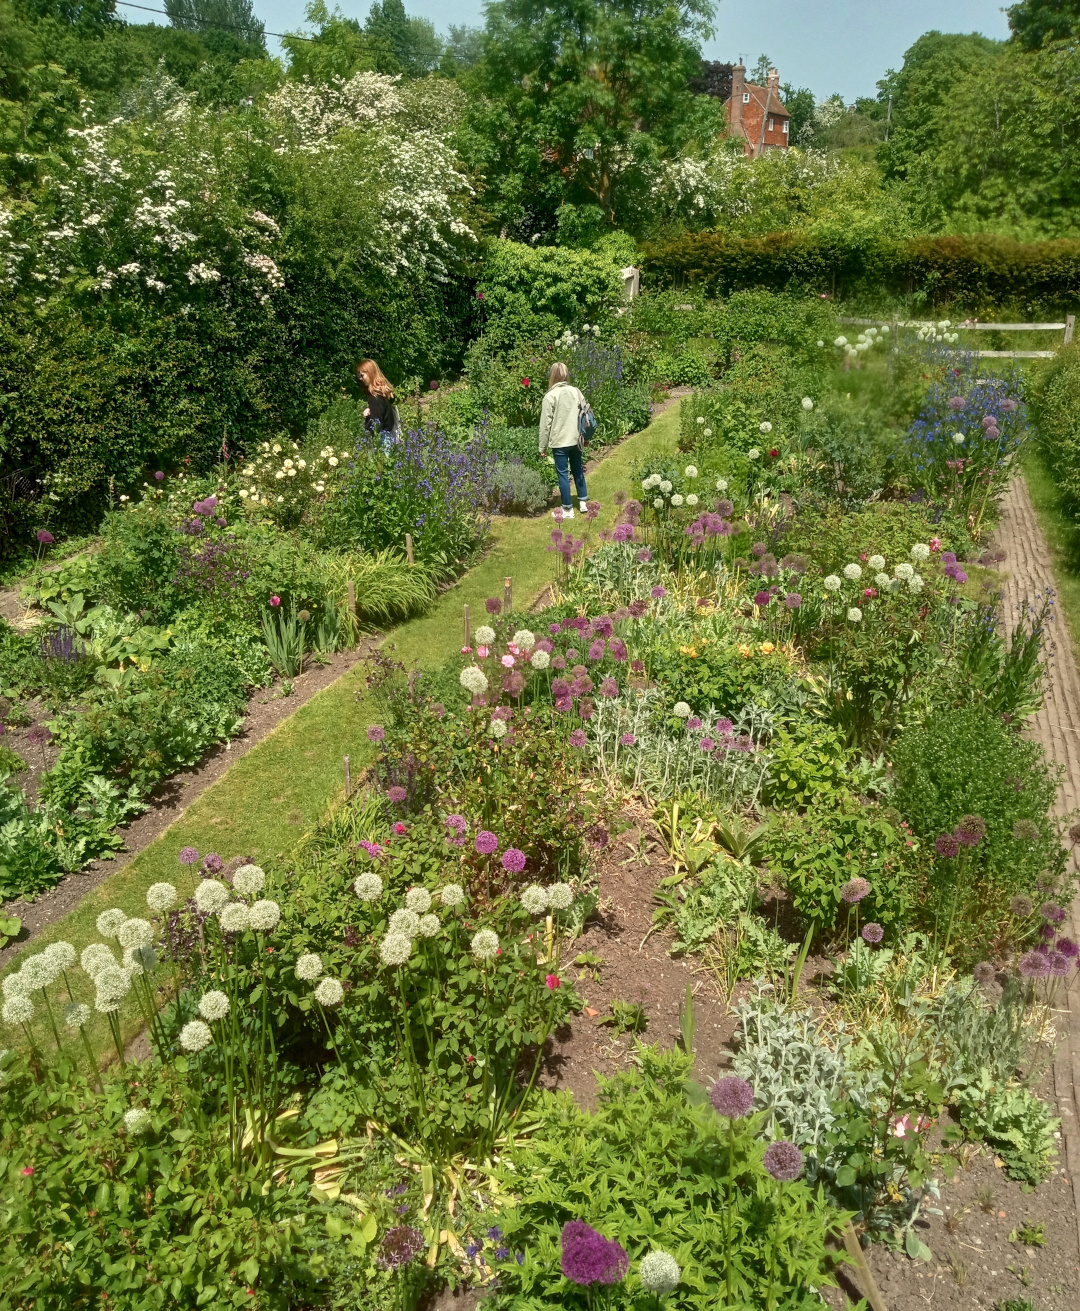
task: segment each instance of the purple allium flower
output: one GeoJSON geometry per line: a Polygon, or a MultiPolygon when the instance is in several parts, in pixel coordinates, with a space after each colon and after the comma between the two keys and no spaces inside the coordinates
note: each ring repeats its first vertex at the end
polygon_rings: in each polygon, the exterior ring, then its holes
{"type": "Polygon", "coordinates": [[[487,613],[497,616],[501,614],[502,606],[502,601],[497,598],[488,598],[485,602],[485,606],[487,613]]]}
{"type": "Polygon", "coordinates": [[[710,1101],[718,1113],[730,1119],[742,1118],[750,1114],[753,1108],[754,1095],[750,1084],[737,1076],[726,1076],[717,1080],[709,1090],[710,1101]]]}
{"type": "Polygon", "coordinates": [[[387,1231],[381,1242],[376,1264],[383,1270],[398,1270],[409,1264],[425,1250],[426,1246],[423,1234],[419,1229],[409,1226],[398,1226],[387,1231]]]}
{"type": "Polygon", "coordinates": [[[862,938],[869,944],[877,944],[881,942],[884,936],[884,930],[882,926],[875,922],[870,922],[865,925],[861,931],[862,938]]]}
{"type": "Polygon", "coordinates": [[[395,804],[403,802],[407,799],[407,790],[399,785],[394,785],[387,789],[387,796],[388,800],[395,804]]]}
{"type": "Polygon", "coordinates": [[[614,639],[608,642],[608,650],[614,660],[618,662],[625,662],[628,658],[628,650],[624,642],[619,639],[614,639]]]}
{"type": "Polygon", "coordinates": [[[37,541],[43,545],[52,545],[55,539],[51,533],[44,529],[39,529],[36,534],[37,541]]]}
{"type": "Polygon", "coordinates": [[[706,736],[699,741],[699,748],[704,752],[708,753],[714,751],[716,747],[715,741],[713,738],[706,736]]]}
{"type": "Polygon", "coordinates": [[[561,1268],[565,1277],[573,1283],[583,1286],[595,1284],[613,1285],[624,1278],[628,1270],[629,1258],[619,1243],[605,1238],[585,1222],[574,1220],[564,1225],[561,1237],[561,1268]]]}
{"type": "Polygon", "coordinates": [[[1022,977],[1034,979],[1044,977],[1049,973],[1049,966],[1046,955],[1037,951],[1031,951],[1021,957],[1017,966],[1018,971],[1022,977]]]}
{"type": "Polygon", "coordinates": [[[1059,924],[1063,923],[1066,917],[1066,912],[1064,908],[1057,904],[1049,901],[1040,906],[1040,915],[1046,920],[1054,924],[1059,924]]]}
{"type": "Polygon", "coordinates": [[[203,860],[202,865],[203,870],[210,874],[215,874],[220,873],[223,868],[225,863],[220,855],[216,853],[208,853],[203,860]]]}
{"type": "Polygon", "coordinates": [[[996,976],[996,972],[993,965],[990,962],[984,961],[977,963],[973,970],[973,976],[976,982],[981,985],[986,985],[993,982],[996,976]]]}
{"type": "Polygon", "coordinates": [[[643,548],[637,552],[637,558],[639,562],[644,563],[650,562],[652,559],[652,552],[647,548],[643,548]]]}
{"type": "Polygon", "coordinates": [[[1064,937],[1059,937],[1055,945],[1056,950],[1061,954],[1071,959],[1080,956],[1080,948],[1071,938],[1064,937]]]}
{"type": "Polygon", "coordinates": [[[461,814],[453,813],[446,817],[445,823],[449,827],[458,831],[463,831],[468,827],[465,819],[461,814]]]}
{"type": "Polygon", "coordinates": [[[950,410],[959,411],[963,409],[965,404],[964,399],[958,396],[953,396],[948,402],[950,410]]]}
{"type": "Polygon", "coordinates": [[[790,1182],[797,1178],[802,1171],[803,1165],[803,1153],[794,1143],[781,1139],[772,1143],[765,1151],[763,1161],[765,1168],[772,1177],[779,1182],[790,1182]]]}
{"type": "Polygon", "coordinates": [[[164,480],[165,476],[164,471],[159,470],[154,473],[154,477],[156,481],[160,482],[164,480]]]}
{"type": "Polygon", "coordinates": [[[723,736],[730,736],[734,730],[734,724],[729,718],[722,718],[717,721],[716,728],[716,732],[723,736]]]}
{"type": "Polygon", "coordinates": [[[194,847],[186,846],[180,850],[178,858],[181,865],[194,865],[198,863],[200,858],[198,850],[194,847]]]}
{"type": "Polygon", "coordinates": [[[1033,910],[1033,904],[1030,897],[1022,895],[1018,895],[1013,897],[1010,902],[1010,911],[1014,916],[1021,917],[1027,917],[1031,915],[1033,910]]]}
{"type": "Polygon", "coordinates": [[[575,729],[570,734],[568,740],[570,746],[577,748],[585,747],[587,743],[587,738],[583,729],[575,729]]]}
{"type": "Polygon", "coordinates": [[[603,679],[600,689],[600,695],[610,698],[619,696],[619,688],[615,679],[609,676],[603,679]]]}
{"type": "Polygon", "coordinates": [[[865,898],[871,890],[871,886],[865,878],[855,877],[844,884],[841,889],[841,897],[847,904],[856,904],[865,898]]]}
{"type": "Polygon", "coordinates": [[[986,821],[979,815],[963,815],[955,829],[953,835],[963,846],[975,846],[986,835],[986,821]]]}
{"type": "Polygon", "coordinates": [[[1068,835],[1072,844],[1080,843],[1080,823],[1075,823],[1068,830],[1068,835]]]}
{"type": "Polygon", "coordinates": [[[603,640],[597,640],[592,643],[588,650],[588,658],[593,661],[601,660],[605,653],[605,644],[603,640]]]}
{"type": "Polygon", "coordinates": [[[768,591],[758,591],[754,597],[754,605],[761,607],[766,607],[770,604],[772,597],[768,591]]]}
{"type": "Polygon", "coordinates": [[[1070,960],[1062,953],[1055,951],[1051,951],[1046,958],[1048,962],[1048,972],[1050,976],[1057,977],[1064,977],[1068,975],[1070,968],[1070,960]]]}
{"type": "Polygon", "coordinates": [[[791,592],[786,594],[784,601],[785,606],[790,610],[794,610],[800,607],[802,603],[802,599],[801,594],[795,592],[791,592]]]}
{"type": "Polygon", "coordinates": [[[1051,941],[1056,937],[1056,932],[1052,924],[1044,923],[1039,927],[1038,932],[1039,937],[1045,942],[1051,941]]]}
{"type": "Polygon", "coordinates": [[[752,544],[752,555],[758,559],[768,553],[768,549],[767,544],[760,542],[752,544]]]}
{"type": "Polygon", "coordinates": [[[526,856],[521,850],[514,848],[508,848],[504,853],[502,857],[502,862],[503,866],[508,872],[515,873],[519,873],[524,870],[526,863],[526,856]]]}
{"type": "Polygon", "coordinates": [[[935,842],[936,851],[939,856],[949,859],[954,858],[958,855],[960,847],[958,839],[952,834],[943,834],[938,836],[935,842]]]}
{"type": "Polygon", "coordinates": [[[496,835],[489,831],[483,830],[478,833],[474,845],[477,853],[483,855],[493,855],[498,849],[499,842],[496,835]]]}
{"type": "Polygon", "coordinates": [[[632,733],[625,733],[620,736],[619,743],[625,747],[631,747],[635,745],[636,741],[636,736],[632,733]]]}
{"type": "Polygon", "coordinates": [[[667,594],[666,590],[661,584],[653,587],[651,593],[652,599],[663,599],[667,594]]]}
{"type": "Polygon", "coordinates": [[[367,736],[369,741],[375,743],[384,741],[385,737],[385,727],[378,725],[372,725],[367,730],[367,736]]]}

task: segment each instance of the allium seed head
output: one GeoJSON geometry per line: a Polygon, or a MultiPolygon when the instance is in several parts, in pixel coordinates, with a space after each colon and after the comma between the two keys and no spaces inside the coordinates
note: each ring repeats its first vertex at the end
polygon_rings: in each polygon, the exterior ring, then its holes
{"type": "Polygon", "coordinates": [[[742,1118],[750,1114],[753,1109],[754,1095],[751,1086],[744,1080],[735,1076],[726,1076],[717,1080],[709,1090],[710,1101],[718,1113],[730,1119],[742,1118]]]}
{"type": "Polygon", "coordinates": [[[317,1002],[324,1007],[333,1007],[341,1004],[344,997],[344,989],[340,980],[332,977],[324,977],[317,985],[314,990],[314,995],[317,1002]]]}
{"type": "Polygon", "coordinates": [[[200,1020],[191,1020],[182,1027],[179,1037],[180,1044],[184,1051],[192,1053],[197,1053],[205,1049],[212,1042],[212,1032],[206,1023],[200,1020]]]}

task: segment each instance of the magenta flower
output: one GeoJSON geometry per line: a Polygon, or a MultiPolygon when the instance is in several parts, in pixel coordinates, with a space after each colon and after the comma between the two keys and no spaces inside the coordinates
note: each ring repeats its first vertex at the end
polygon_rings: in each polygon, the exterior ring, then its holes
{"type": "Polygon", "coordinates": [[[520,873],[525,869],[526,861],[526,857],[524,853],[518,849],[514,848],[508,848],[502,857],[502,862],[503,866],[508,872],[515,873],[520,873]]]}
{"type": "Polygon", "coordinates": [[[652,589],[651,594],[652,598],[657,600],[662,599],[667,595],[666,589],[661,585],[657,585],[652,589]]]}
{"type": "Polygon", "coordinates": [[[193,847],[185,846],[180,850],[178,858],[181,865],[194,865],[198,863],[200,858],[198,850],[193,847]]]}
{"type": "Polygon", "coordinates": [[[549,632],[554,636],[562,632],[562,626],[558,623],[553,623],[549,625],[549,632]]]}
{"type": "Polygon", "coordinates": [[[43,545],[52,545],[55,539],[51,533],[44,529],[39,529],[36,534],[37,541],[43,545]]]}
{"type": "Polygon", "coordinates": [[[686,722],[686,728],[689,730],[696,730],[702,728],[702,720],[696,716],[690,716],[686,722]]]}
{"type": "Polygon", "coordinates": [[[496,835],[490,831],[482,830],[478,834],[475,840],[475,849],[479,855],[493,855],[498,849],[498,839],[496,835]]]}
{"type": "Polygon", "coordinates": [[[607,677],[602,681],[600,689],[600,694],[606,697],[613,698],[619,696],[619,690],[618,685],[615,679],[611,677],[607,677]]]}
{"type": "Polygon", "coordinates": [[[735,1076],[726,1076],[716,1081],[709,1090],[709,1097],[713,1106],[718,1113],[730,1119],[742,1118],[749,1115],[753,1108],[754,1095],[751,1086],[744,1080],[735,1076]]]}
{"type": "Polygon", "coordinates": [[[871,890],[871,886],[865,878],[855,877],[844,884],[841,890],[841,897],[847,904],[856,904],[865,898],[871,890]]]}
{"type": "Polygon", "coordinates": [[[620,745],[627,747],[631,747],[635,745],[636,741],[636,736],[632,733],[625,733],[619,738],[620,745]]]}
{"type": "Polygon", "coordinates": [[[570,746],[577,748],[582,748],[586,746],[587,742],[587,738],[583,729],[575,729],[570,734],[568,740],[570,746]]]}
{"type": "Polygon", "coordinates": [[[270,605],[275,608],[281,605],[281,597],[275,595],[270,598],[270,605]]]}
{"type": "Polygon", "coordinates": [[[384,741],[385,737],[385,728],[379,725],[371,725],[367,731],[367,737],[370,742],[377,743],[384,741]]]}
{"type": "Polygon", "coordinates": [[[952,834],[942,834],[936,839],[935,845],[938,856],[948,859],[954,858],[959,854],[960,844],[957,838],[952,834]]]}
{"type": "Polygon", "coordinates": [[[963,409],[965,404],[964,399],[958,396],[953,396],[948,403],[950,408],[954,411],[958,411],[963,409]]]}
{"type": "Polygon", "coordinates": [[[1055,944],[1056,950],[1061,954],[1071,959],[1080,956],[1080,947],[1071,939],[1067,937],[1060,937],[1055,944]]]}
{"type": "Polygon", "coordinates": [[[220,855],[216,853],[208,853],[203,860],[202,865],[203,870],[211,874],[215,874],[220,873],[224,866],[224,861],[220,855]]]}
{"type": "Polygon", "coordinates": [[[1030,979],[1046,977],[1049,972],[1049,963],[1047,957],[1043,952],[1031,951],[1020,957],[1017,968],[1021,976],[1030,979]]]}
{"type": "Polygon", "coordinates": [[[403,802],[407,799],[407,790],[399,785],[394,785],[387,789],[387,796],[388,800],[395,804],[403,802]]]}
{"type": "Polygon", "coordinates": [[[802,599],[801,594],[795,592],[791,592],[786,594],[784,601],[785,606],[790,610],[794,610],[800,607],[802,603],[802,599]]]}
{"type": "Polygon", "coordinates": [[[781,1139],[772,1143],[765,1151],[763,1161],[765,1168],[772,1177],[779,1182],[790,1182],[799,1177],[803,1167],[803,1154],[797,1146],[789,1141],[781,1139]]]}
{"type": "Polygon", "coordinates": [[[1064,955],[1055,951],[1051,951],[1047,957],[1049,975],[1055,977],[1066,977],[1070,969],[1070,960],[1064,955]]]}
{"type": "Polygon", "coordinates": [[[1040,906],[1040,915],[1046,920],[1055,924],[1059,924],[1063,923],[1066,917],[1066,912],[1064,908],[1057,904],[1049,901],[1040,906]]]}
{"type": "Polygon", "coordinates": [[[596,640],[590,646],[588,650],[588,658],[592,661],[597,661],[603,658],[605,651],[605,644],[603,640],[596,640]]]}
{"type": "Polygon", "coordinates": [[[488,598],[485,602],[485,606],[487,613],[494,615],[501,615],[502,603],[498,598],[488,598]]]}
{"type": "Polygon", "coordinates": [[[622,1280],[628,1271],[629,1261],[628,1255],[618,1242],[606,1239],[584,1221],[569,1221],[563,1228],[561,1238],[561,1269],[565,1277],[573,1283],[584,1286],[595,1284],[612,1285],[622,1280]]]}
{"type": "Polygon", "coordinates": [[[643,548],[638,551],[637,556],[638,562],[646,563],[652,561],[652,551],[648,548],[643,548]]]}
{"type": "Polygon", "coordinates": [[[761,607],[766,607],[770,604],[772,597],[768,591],[758,591],[754,597],[754,605],[761,607]]]}
{"type": "Polygon", "coordinates": [[[884,934],[883,926],[875,922],[869,922],[863,928],[861,932],[862,937],[868,944],[878,944],[883,940],[884,934]]]}
{"type": "Polygon", "coordinates": [[[451,828],[460,831],[464,831],[467,826],[465,818],[461,814],[453,813],[446,817],[445,824],[451,828]]]}
{"type": "Polygon", "coordinates": [[[164,480],[165,476],[164,471],[159,470],[154,473],[154,477],[156,481],[160,482],[164,480]]]}
{"type": "Polygon", "coordinates": [[[710,737],[704,737],[699,741],[699,746],[702,751],[708,753],[714,751],[716,746],[715,740],[710,737]]]}

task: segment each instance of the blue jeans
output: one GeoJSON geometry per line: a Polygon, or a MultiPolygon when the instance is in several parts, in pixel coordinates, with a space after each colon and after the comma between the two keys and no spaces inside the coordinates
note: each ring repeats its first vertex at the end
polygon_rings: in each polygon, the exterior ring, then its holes
{"type": "Polygon", "coordinates": [[[587,500],[586,482],[581,449],[575,445],[571,447],[554,448],[552,452],[556,468],[563,510],[572,510],[570,483],[570,473],[572,472],[579,500],[587,500]]]}

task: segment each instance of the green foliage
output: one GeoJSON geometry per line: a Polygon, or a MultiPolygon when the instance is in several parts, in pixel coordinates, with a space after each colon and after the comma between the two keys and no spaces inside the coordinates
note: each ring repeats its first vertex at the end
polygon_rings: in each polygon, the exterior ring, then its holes
{"type": "Polygon", "coordinates": [[[1059,783],[1040,746],[1022,738],[986,708],[974,707],[937,712],[925,723],[904,733],[893,754],[895,805],[917,836],[932,842],[939,834],[950,832],[964,814],[980,815],[987,823],[986,837],[970,852],[979,867],[978,892],[986,905],[1000,914],[1009,895],[1034,892],[1037,879],[1048,871],[1062,872],[1065,857],[1051,814],[1059,783]],[[1027,821],[1036,835],[1014,833],[1018,821],[1027,821]]]}
{"type": "Polygon", "coordinates": [[[521,463],[501,462],[495,468],[493,480],[497,495],[497,507],[502,514],[531,516],[537,514],[550,503],[551,483],[538,472],[521,463]]]}
{"type": "Polygon", "coordinates": [[[889,933],[906,928],[915,910],[914,868],[908,854],[910,849],[905,831],[877,806],[848,804],[811,806],[803,817],[785,817],[767,837],[767,858],[771,868],[782,876],[794,908],[802,920],[827,936],[846,929],[852,912],[840,896],[844,884],[860,876],[870,883],[871,891],[859,904],[860,920],[881,923],[889,933]]]}
{"type": "Polygon", "coordinates": [[[630,1257],[630,1276],[611,1288],[612,1307],[628,1308],[641,1297],[637,1263],[654,1246],[673,1254],[683,1270],[679,1293],[685,1306],[704,1311],[726,1297],[726,1253],[731,1256],[733,1293],[740,1301],[753,1302],[772,1297],[786,1307],[810,1306],[810,1287],[829,1283],[825,1240],[838,1229],[840,1217],[802,1180],[777,1186],[762,1168],[758,1117],[735,1121],[730,1141],[725,1124],[706,1103],[703,1088],[684,1084],[692,1059],[678,1052],[639,1048],[636,1068],[601,1083],[601,1104],[596,1113],[581,1111],[568,1097],[547,1097],[532,1139],[514,1149],[502,1177],[517,1199],[497,1216],[507,1250],[526,1252],[522,1266],[512,1257],[497,1264],[502,1296],[521,1309],[545,1306],[585,1307],[585,1292],[559,1275],[559,1237],[565,1221],[584,1220],[621,1244],[630,1257]]]}
{"type": "Polygon", "coordinates": [[[775,653],[762,653],[759,648],[745,653],[723,640],[700,637],[688,642],[665,633],[651,655],[650,670],[652,678],[667,691],[673,704],[681,700],[686,701],[696,714],[704,715],[711,710],[736,720],[742,711],[753,703],[767,700],[769,690],[777,691],[788,683],[790,671],[785,661],[775,653]]]}
{"type": "Polygon", "coordinates": [[[1040,452],[1053,474],[1055,482],[1072,504],[1080,504],[1080,341],[1063,348],[1055,358],[1035,373],[1030,393],[1030,413],[1037,435],[1040,452]]]}
{"type": "Polygon", "coordinates": [[[984,1070],[977,1081],[957,1095],[958,1114],[965,1130],[988,1145],[1004,1162],[1008,1175],[1030,1186],[1042,1183],[1049,1175],[1056,1156],[1055,1134],[1061,1121],[1053,1115],[1050,1106],[1029,1089],[995,1082],[989,1072],[984,1070]]]}
{"type": "Polygon", "coordinates": [[[830,802],[842,802],[848,794],[848,753],[837,732],[824,724],[801,722],[790,730],[780,729],[769,742],[770,762],[764,797],[767,802],[782,808],[826,807],[830,802]]]}

